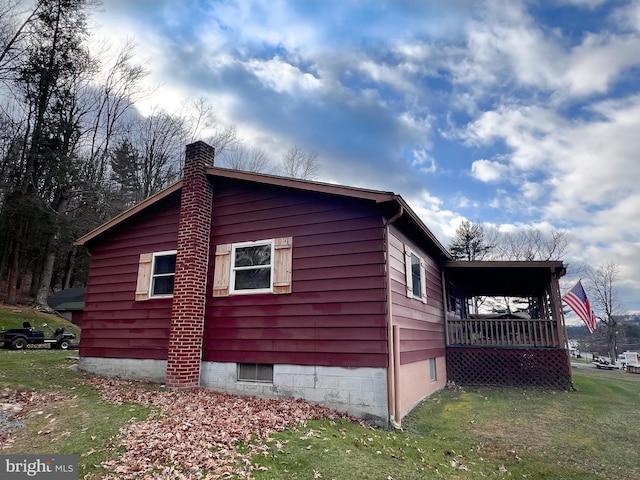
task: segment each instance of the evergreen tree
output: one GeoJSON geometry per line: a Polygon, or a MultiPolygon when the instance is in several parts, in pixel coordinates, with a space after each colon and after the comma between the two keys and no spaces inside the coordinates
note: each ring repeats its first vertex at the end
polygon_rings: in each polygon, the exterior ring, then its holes
{"type": "Polygon", "coordinates": [[[494,247],[485,242],[484,230],[482,225],[463,220],[457,229],[456,234],[450,245],[449,250],[453,258],[457,260],[465,260],[467,261],[480,260],[494,247]]]}

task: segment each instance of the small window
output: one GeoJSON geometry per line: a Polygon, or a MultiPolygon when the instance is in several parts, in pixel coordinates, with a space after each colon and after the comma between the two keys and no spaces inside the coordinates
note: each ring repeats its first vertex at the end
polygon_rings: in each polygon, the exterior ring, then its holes
{"type": "Polygon", "coordinates": [[[273,364],[263,364],[241,363],[238,366],[238,370],[237,381],[243,381],[269,383],[273,382],[273,364]]]}
{"type": "Polygon", "coordinates": [[[404,244],[405,256],[406,293],[407,297],[416,299],[426,304],[427,303],[426,272],[427,264],[425,260],[413,252],[409,246],[404,244]]]}
{"type": "Polygon", "coordinates": [[[412,287],[413,297],[421,299],[422,297],[422,291],[421,272],[421,262],[419,257],[412,253],[411,256],[411,269],[412,287]]]}
{"type": "Polygon", "coordinates": [[[153,259],[151,281],[151,296],[154,297],[171,296],[173,293],[175,274],[176,254],[175,250],[170,252],[159,252],[153,254],[153,259]]]}
{"type": "Polygon", "coordinates": [[[436,358],[429,358],[430,381],[433,381],[431,382],[437,381],[437,365],[436,358]]]}
{"type": "Polygon", "coordinates": [[[231,277],[231,293],[251,293],[272,292],[273,248],[273,241],[265,241],[263,242],[241,243],[233,245],[232,254],[231,277]]]}

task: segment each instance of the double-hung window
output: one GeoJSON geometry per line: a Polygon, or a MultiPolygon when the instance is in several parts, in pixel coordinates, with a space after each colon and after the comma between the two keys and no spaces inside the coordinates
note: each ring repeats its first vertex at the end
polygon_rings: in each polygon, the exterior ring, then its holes
{"type": "Polygon", "coordinates": [[[289,294],[292,290],[292,251],[293,241],[292,237],[281,237],[272,239],[257,241],[222,244],[217,245],[215,251],[215,262],[213,284],[213,297],[221,297],[242,294],[289,294]]]}
{"type": "Polygon", "coordinates": [[[273,285],[273,256],[274,244],[272,240],[267,241],[232,244],[231,261],[231,272],[230,293],[271,293],[273,285]]]}
{"type": "Polygon", "coordinates": [[[176,251],[170,251],[168,252],[153,253],[153,266],[152,270],[150,296],[155,297],[171,296],[173,293],[175,274],[176,256],[176,251]]]}
{"type": "Polygon", "coordinates": [[[173,295],[176,259],[176,250],[166,251],[141,254],[139,258],[138,274],[136,287],[135,298],[138,301],[148,300],[152,298],[167,298],[173,295]]]}

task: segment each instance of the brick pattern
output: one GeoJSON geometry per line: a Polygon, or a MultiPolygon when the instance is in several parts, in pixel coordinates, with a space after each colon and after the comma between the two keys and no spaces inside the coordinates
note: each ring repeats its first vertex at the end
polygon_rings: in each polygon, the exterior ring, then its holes
{"type": "Polygon", "coordinates": [[[176,265],[166,377],[167,386],[175,388],[191,388],[199,386],[202,343],[206,297],[207,274],[209,259],[209,247],[213,193],[212,188],[206,174],[206,167],[214,164],[214,149],[202,141],[187,145],[185,160],[178,235],[176,265]]]}

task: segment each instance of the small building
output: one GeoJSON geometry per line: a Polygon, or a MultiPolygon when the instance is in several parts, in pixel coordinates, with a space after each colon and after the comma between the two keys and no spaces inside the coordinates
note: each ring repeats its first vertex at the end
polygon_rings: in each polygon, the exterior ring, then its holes
{"type": "Polygon", "coordinates": [[[55,310],[60,316],[80,327],[82,326],[82,318],[84,307],[85,287],[73,287],[62,290],[51,295],[47,299],[48,306],[55,310]]]}
{"type": "MultiPolygon", "coordinates": [[[[393,193],[218,168],[213,166],[213,150],[201,141],[187,146],[183,179],[76,241],[91,252],[80,348],[80,368],[94,373],[164,382],[174,388],[206,387],[232,393],[268,396],[292,396],[318,402],[383,425],[396,424],[423,398],[444,387],[451,372],[447,358],[451,349],[461,347],[452,333],[473,329],[473,323],[454,325],[448,315],[452,309],[466,316],[466,312],[456,306],[470,288],[482,293],[477,281],[468,282],[447,251],[401,197],[393,193]],[[451,282],[451,292],[442,287],[451,282]]],[[[555,316],[555,347],[564,353],[559,291],[547,289],[543,303],[555,316]]],[[[559,261],[534,270],[538,281],[557,286],[557,277],[564,273],[559,261]]],[[[515,263],[508,273],[518,275],[515,263]]]]}

